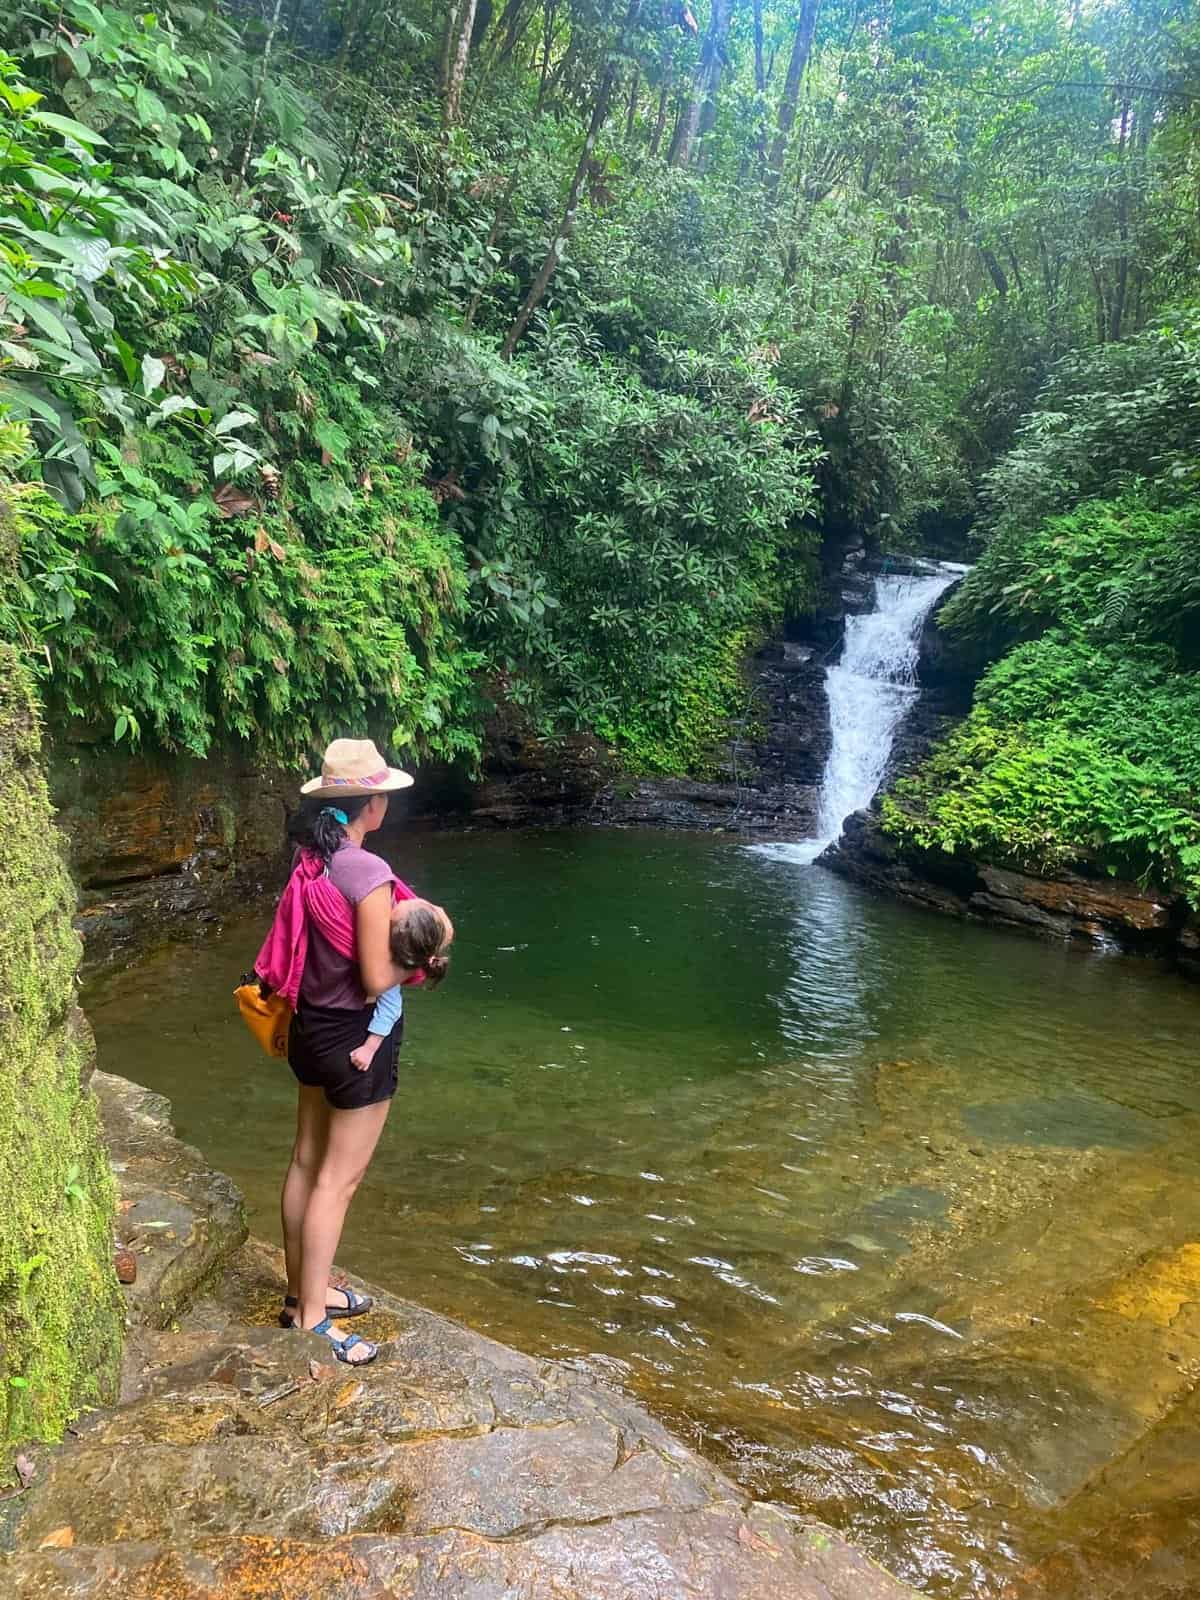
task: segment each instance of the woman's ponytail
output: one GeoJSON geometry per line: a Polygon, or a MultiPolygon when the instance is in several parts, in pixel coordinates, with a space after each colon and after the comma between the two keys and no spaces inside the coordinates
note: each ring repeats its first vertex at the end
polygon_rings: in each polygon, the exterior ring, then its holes
{"type": "Polygon", "coordinates": [[[339,804],[334,804],[325,799],[306,800],[288,823],[287,836],[290,843],[297,847],[314,851],[328,867],[337,851],[346,840],[346,829],[370,801],[371,796],[356,796],[342,798],[339,804]]]}

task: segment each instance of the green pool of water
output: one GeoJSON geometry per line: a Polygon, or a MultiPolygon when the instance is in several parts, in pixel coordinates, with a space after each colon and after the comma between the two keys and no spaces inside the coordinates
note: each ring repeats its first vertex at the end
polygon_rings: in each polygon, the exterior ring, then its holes
{"type": "MultiPolygon", "coordinates": [[[[1200,1081],[1195,1037],[1200,991],[1150,966],[963,926],[870,897],[824,872],[727,842],[657,834],[574,832],[410,836],[389,847],[403,876],[451,908],[459,933],[451,980],[438,994],[411,997],[401,1085],[382,1147],[352,1213],[341,1257],[346,1266],[533,1352],[582,1361],[639,1395],[755,1492],[795,1503],[846,1529],[901,1576],[939,1596],[1092,1600],[1129,1593],[1131,1550],[1195,1585],[1153,1594],[1200,1593],[1187,1542],[1200,1476],[1179,1444],[1200,1362],[1200,1081]]],[[[197,944],[170,946],[86,995],[104,1065],[169,1095],[180,1132],[243,1187],[254,1231],[276,1238],[276,1193],[289,1145],[294,1087],[288,1068],[260,1057],[233,1012],[229,993],[262,938],[264,906],[197,944]]]]}

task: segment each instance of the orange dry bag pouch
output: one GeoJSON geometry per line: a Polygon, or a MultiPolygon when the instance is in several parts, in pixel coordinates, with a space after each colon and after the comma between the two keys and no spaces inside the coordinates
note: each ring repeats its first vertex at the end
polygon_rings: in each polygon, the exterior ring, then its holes
{"type": "Polygon", "coordinates": [[[263,995],[261,980],[252,975],[234,990],[234,996],[242,1017],[250,1031],[268,1056],[279,1059],[286,1058],[288,1051],[288,1038],[293,1011],[290,1005],[279,992],[263,995]]]}

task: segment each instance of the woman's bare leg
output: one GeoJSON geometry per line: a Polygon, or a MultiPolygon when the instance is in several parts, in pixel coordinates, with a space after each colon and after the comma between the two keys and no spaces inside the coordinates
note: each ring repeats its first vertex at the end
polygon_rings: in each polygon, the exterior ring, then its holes
{"type": "MultiPolygon", "coordinates": [[[[328,1111],[328,1134],[322,1159],[302,1218],[300,1241],[300,1325],[310,1329],[325,1318],[329,1277],[349,1204],[370,1162],[390,1108],[390,1099],[360,1109],[328,1111]]],[[[356,1351],[349,1351],[352,1361],[356,1351]]]]}
{"type": "Polygon", "coordinates": [[[295,1144],[283,1187],[281,1199],[281,1212],[287,1275],[288,1296],[299,1297],[301,1276],[302,1223],[324,1157],[328,1139],[331,1110],[321,1088],[301,1085],[299,1090],[295,1144]]]}

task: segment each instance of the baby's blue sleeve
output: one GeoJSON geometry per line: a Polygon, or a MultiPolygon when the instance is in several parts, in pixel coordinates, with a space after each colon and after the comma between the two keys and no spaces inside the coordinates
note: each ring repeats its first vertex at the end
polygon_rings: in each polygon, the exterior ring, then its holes
{"type": "Polygon", "coordinates": [[[400,988],[397,984],[378,996],[368,1032],[387,1038],[402,1015],[403,1003],[400,988]]]}

